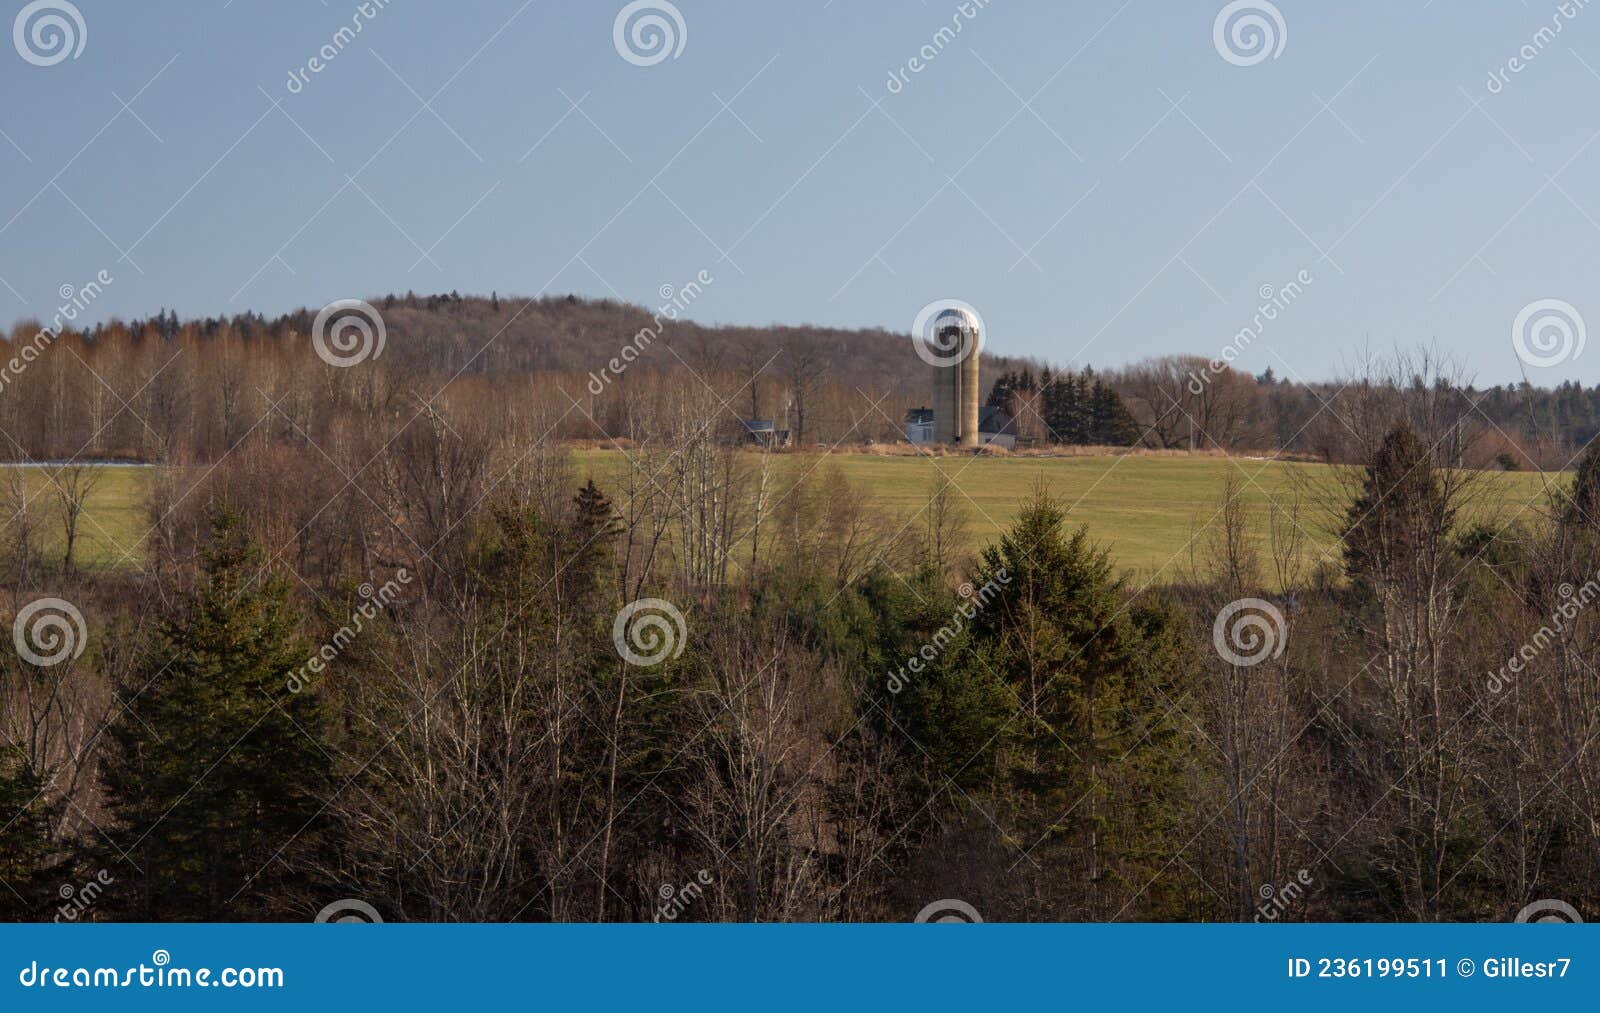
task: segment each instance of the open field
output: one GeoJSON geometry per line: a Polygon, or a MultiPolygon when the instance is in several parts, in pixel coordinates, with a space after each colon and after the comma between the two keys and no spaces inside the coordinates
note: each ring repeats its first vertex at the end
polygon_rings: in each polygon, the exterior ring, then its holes
{"type": "MultiPolygon", "coordinates": [[[[142,560],[142,539],[148,528],[143,496],[152,469],[138,466],[110,465],[102,468],[79,525],[78,542],[74,552],[75,563],[82,568],[127,568],[139,565],[142,560]]],[[[64,543],[60,508],[48,465],[4,465],[0,480],[9,483],[14,472],[22,473],[29,514],[47,559],[59,562],[64,543]]]]}
{"type": "MultiPolygon", "coordinates": [[[[1187,563],[1190,536],[1213,517],[1226,476],[1231,472],[1243,479],[1247,499],[1256,510],[1255,535],[1264,555],[1268,546],[1267,511],[1287,507],[1302,495],[1301,522],[1314,561],[1333,545],[1327,530],[1330,486],[1326,466],[1209,456],[1114,456],[1042,458],[928,457],[806,453],[782,455],[785,475],[836,467],[897,518],[915,525],[937,468],[952,478],[968,511],[974,550],[992,540],[1015,519],[1018,506],[1041,476],[1071,507],[1071,519],[1089,525],[1092,534],[1110,549],[1117,563],[1139,579],[1172,580],[1187,563]]],[[[148,525],[142,500],[150,469],[114,466],[103,469],[81,527],[78,563],[84,567],[135,566],[141,561],[140,542],[148,525]]],[[[1547,485],[1568,479],[1525,472],[1486,475],[1485,496],[1468,520],[1487,516],[1532,518],[1547,485]]],[[[23,467],[35,525],[42,530],[46,553],[58,556],[61,545],[59,511],[44,467],[23,467]]],[[[616,450],[578,450],[574,453],[580,478],[591,474],[603,485],[611,485],[626,459],[616,450]]]]}
{"type": "MultiPolygon", "coordinates": [[[[937,468],[953,479],[969,512],[974,549],[995,539],[1014,520],[1019,506],[1041,476],[1070,507],[1073,522],[1088,524],[1092,535],[1110,550],[1116,563],[1140,580],[1171,581],[1189,563],[1188,545],[1195,530],[1214,518],[1227,474],[1239,475],[1255,514],[1254,535],[1267,563],[1269,509],[1287,509],[1301,495],[1300,523],[1305,534],[1308,563],[1323,557],[1334,545],[1328,530],[1333,485],[1328,466],[1212,456],[988,457],[927,457],[807,453],[783,455],[791,474],[808,469],[836,467],[909,524],[926,501],[937,468]]],[[[1528,473],[1485,474],[1486,484],[1474,509],[1462,518],[1464,522],[1492,517],[1533,519],[1546,487],[1569,481],[1563,476],[1528,473]]],[[[581,471],[589,470],[602,485],[624,463],[619,451],[587,450],[576,453],[581,471]]]]}

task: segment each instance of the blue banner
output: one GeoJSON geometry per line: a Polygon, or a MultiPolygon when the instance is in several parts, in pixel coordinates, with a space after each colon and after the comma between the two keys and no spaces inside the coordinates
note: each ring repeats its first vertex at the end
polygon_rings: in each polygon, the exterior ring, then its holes
{"type": "Polygon", "coordinates": [[[858,926],[640,925],[636,926],[277,924],[8,926],[0,929],[0,951],[5,957],[2,1009],[285,1008],[459,1008],[463,1002],[507,1002],[521,1008],[753,1010],[885,1009],[1001,1009],[1023,1002],[1047,1009],[1078,1009],[1090,1002],[1145,1009],[1205,1007],[1256,1010],[1281,1002],[1295,1010],[1396,1008],[1505,1009],[1594,1002],[1600,933],[1588,925],[882,925],[858,926]]]}

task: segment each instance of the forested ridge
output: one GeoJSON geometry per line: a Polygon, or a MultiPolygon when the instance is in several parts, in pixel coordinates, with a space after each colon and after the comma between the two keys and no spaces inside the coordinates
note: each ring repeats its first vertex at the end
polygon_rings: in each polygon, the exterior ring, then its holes
{"type": "MultiPolygon", "coordinates": [[[[693,292],[683,288],[654,308],[566,296],[534,299],[411,293],[374,298],[386,338],[371,378],[332,377],[309,351],[317,310],[303,309],[271,318],[255,313],[185,320],[173,312],[73,329],[40,343],[38,321],[19,321],[9,334],[13,352],[35,342],[44,346],[28,383],[10,380],[0,401],[1,457],[14,460],[121,456],[145,461],[216,460],[256,425],[277,439],[325,438],[330,430],[394,406],[395,398],[454,397],[458,412],[501,402],[550,401],[574,409],[554,423],[553,435],[567,440],[624,437],[631,407],[690,384],[716,393],[718,410],[735,426],[738,418],[774,418],[805,445],[903,440],[905,411],[929,404],[931,376],[903,333],[804,326],[708,327],[693,323],[693,292]],[[603,396],[614,383],[626,389],[626,397],[603,396]]],[[[1198,353],[1100,365],[1007,356],[1005,336],[987,335],[983,366],[985,398],[1015,415],[1023,442],[1137,445],[1156,448],[1271,451],[1348,462],[1359,452],[1328,406],[1350,395],[1343,380],[1287,381],[1268,369],[1256,377],[1198,353]],[[1076,425],[1070,407],[1045,420],[1053,406],[1077,398],[1077,381],[1086,381],[1104,426],[1076,425]]],[[[1458,374],[1450,378],[1491,428],[1477,446],[1480,466],[1561,469],[1600,429],[1600,390],[1569,382],[1550,390],[1525,383],[1480,389],[1458,374]]],[[[1078,344],[1062,336],[1062,353],[1078,344]]]]}

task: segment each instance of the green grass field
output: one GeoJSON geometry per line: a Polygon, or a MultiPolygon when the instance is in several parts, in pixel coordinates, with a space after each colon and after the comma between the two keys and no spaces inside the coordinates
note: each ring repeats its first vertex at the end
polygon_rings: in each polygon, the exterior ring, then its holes
{"type": "MultiPolygon", "coordinates": [[[[74,551],[74,562],[84,569],[137,567],[142,561],[142,540],[149,526],[143,496],[153,469],[122,466],[102,467],[79,524],[78,541],[74,551]]],[[[23,477],[28,511],[46,558],[59,563],[64,545],[60,505],[49,475],[50,467],[5,465],[8,473],[0,477],[9,483],[11,470],[20,471],[23,477]]]]}
{"type": "MultiPolygon", "coordinates": [[[[784,454],[781,466],[790,477],[808,469],[837,468],[895,518],[910,522],[926,501],[936,468],[951,476],[968,511],[973,549],[994,540],[1015,518],[1018,508],[1041,476],[1070,507],[1073,522],[1088,524],[1091,532],[1136,579],[1174,580],[1189,563],[1187,545],[1195,531],[1212,520],[1228,473],[1241,477],[1247,501],[1256,508],[1253,532],[1265,563],[1268,545],[1268,510],[1288,507],[1299,493],[1309,563],[1330,550],[1327,468],[1318,465],[1210,457],[1153,456],[1029,458],[879,456],[841,454],[784,454]]],[[[142,561],[141,542],[148,527],[143,494],[152,473],[148,468],[108,467],[103,470],[81,527],[77,561],[82,567],[133,567],[142,561]]],[[[1483,496],[1465,520],[1531,518],[1547,484],[1565,483],[1566,477],[1511,473],[1487,475],[1483,496]]],[[[45,467],[23,467],[30,508],[48,554],[59,559],[62,541],[59,513],[45,467]]],[[[582,450],[575,453],[580,478],[592,473],[601,485],[610,485],[626,461],[617,450],[582,450]]]]}
{"type": "MultiPolygon", "coordinates": [[[[1335,548],[1329,528],[1332,485],[1326,465],[1201,456],[1156,456],[1028,458],[881,456],[844,453],[784,455],[785,468],[796,469],[836,467],[895,515],[909,521],[926,502],[936,467],[952,478],[968,511],[974,549],[993,540],[1015,519],[1019,506],[1042,476],[1070,508],[1070,520],[1088,525],[1092,536],[1110,551],[1116,564],[1139,580],[1173,581],[1190,562],[1187,546],[1194,532],[1214,518],[1229,473],[1244,481],[1244,496],[1254,509],[1253,533],[1265,568],[1269,562],[1269,509],[1289,509],[1300,492],[1300,524],[1307,543],[1301,559],[1312,564],[1335,548]]],[[[1565,483],[1568,478],[1527,473],[1497,473],[1484,476],[1487,483],[1463,520],[1532,518],[1547,484],[1565,483]]],[[[579,451],[580,470],[590,469],[599,483],[623,464],[618,451],[579,451]]]]}

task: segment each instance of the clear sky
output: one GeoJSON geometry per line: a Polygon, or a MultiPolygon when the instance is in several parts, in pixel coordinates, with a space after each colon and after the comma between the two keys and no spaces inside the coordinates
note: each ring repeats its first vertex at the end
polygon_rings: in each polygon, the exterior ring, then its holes
{"type": "MultiPolygon", "coordinates": [[[[105,269],[114,280],[89,312],[92,320],[175,308],[184,315],[291,309],[392,291],[609,295],[648,305],[704,269],[715,279],[689,315],[708,323],[804,323],[908,329],[923,305],[947,297],[978,306],[995,350],[1105,366],[1174,351],[1216,355],[1254,320],[1262,286],[1283,287],[1305,270],[1312,283],[1239,354],[1242,367],[1310,378],[1330,377],[1371,349],[1430,340],[1462,355],[1483,383],[1520,375],[1510,336],[1519,311],[1536,300],[1561,299],[1600,325],[1600,7],[1532,0],[1279,0],[1283,28],[1265,59],[1216,44],[1217,0],[970,0],[676,0],[684,26],[665,55],[615,44],[616,0],[369,0],[367,19],[352,0],[80,0],[82,52],[40,55],[26,30],[0,53],[0,321],[51,317],[63,286],[80,286],[105,269]],[[304,69],[325,45],[334,56],[315,73],[304,69]]],[[[1528,375],[1536,382],[1600,379],[1600,346],[1528,375]]],[[[28,5],[5,0],[6,24],[28,5]]]]}

